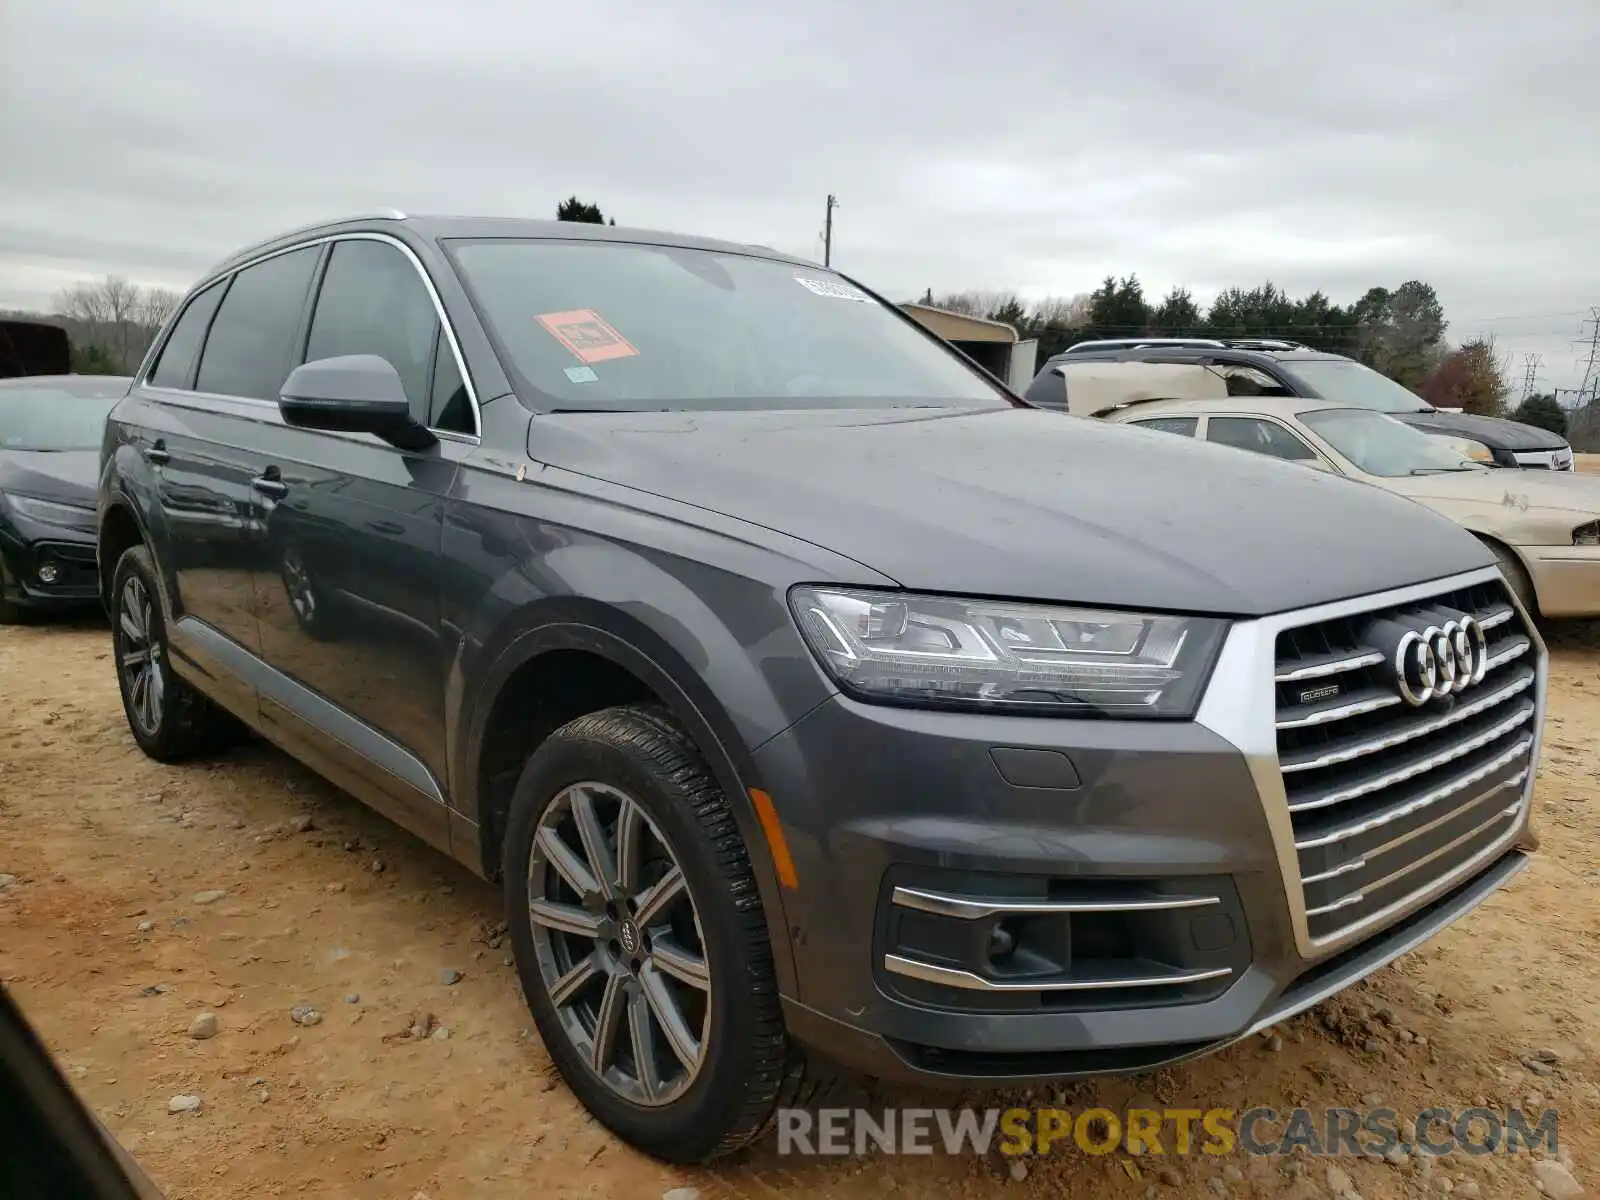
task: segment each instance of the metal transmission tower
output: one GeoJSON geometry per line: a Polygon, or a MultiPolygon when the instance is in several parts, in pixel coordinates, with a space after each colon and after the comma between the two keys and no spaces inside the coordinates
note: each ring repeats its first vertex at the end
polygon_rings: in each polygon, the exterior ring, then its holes
{"type": "Polygon", "coordinates": [[[1590,317],[1582,324],[1589,329],[1587,358],[1582,381],[1578,390],[1580,399],[1586,396],[1591,403],[1600,397],[1600,306],[1590,308],[1590,317]]]}
{"type": "Polygon", "coordinates": [[[1536,353],[1525,353],[1524,357],[1524,376],[1521,395],[1524,401],[1534,394],[1538,372],[1542,365],[1542,356],[1536,353]]]}

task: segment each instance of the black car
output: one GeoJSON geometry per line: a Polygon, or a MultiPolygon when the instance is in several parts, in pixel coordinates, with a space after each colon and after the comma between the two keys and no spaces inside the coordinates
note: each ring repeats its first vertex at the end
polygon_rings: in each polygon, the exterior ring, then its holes
{"type": "Polygon", "coordinates": [[[26,612],[97,606],[99,594],[95,565],[98,452],[107,414],[132,383],[127,377],[61,375],[0,379],[0,623],[16,622],[26,612]]]}
{"type": "Polygon", "coordinates": [[[509,939],[528,1004],[559,1072],[604,1125],[661,1158],[698,1161],[747,1145],[778,1109],[806,1102],[818,1061],[837,1060],[883,1078],[999,1085],[1156,1067],[1245,1038],[1364,976],[1452,923],[1521,869],[1547,672],[1544,647],[1483,544],[1414,501],[1277,460],[1035,410],[897,309],[834,271],[760,247],[567,222],[383,216],[314,227],[241,252],[198,282],[108,421],[102,455],[99,560],[124,711],[138,746],[164,762],[227,746],[245,724],[502,888],[509,939]]]}
{"type": "Polygon", "coordinates": [[[1048,360],[1027,390],[1026,399],[1045,408],[1061,409],[1066,405],[1066,365],[1087,362],[1130,362],[1204,365],[1226,378],[1231,393],[1306,397],[1388,413],[1423,432],[1474,441],[1484,447],[1495,466],[1564,471],[1574,470],[1572,449],[1565,439],[1542,428],[1514,421],[1437,409],[1403,386],[1354,360],[1288,343],[1259,339],[1113,339],[1079,344],[1048,360]]]}

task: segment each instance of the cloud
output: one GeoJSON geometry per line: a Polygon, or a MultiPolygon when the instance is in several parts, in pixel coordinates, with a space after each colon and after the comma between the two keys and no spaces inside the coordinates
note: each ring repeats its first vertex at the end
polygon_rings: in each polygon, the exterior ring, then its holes
{"type": "Polygon", "coordinates": [[[837,192],[836,263],[891,296],[972,287],[1016,289],[1030,296],[1088,290],[1106,273],[1138,272],[1151,293],[1186,284],[1200,297],[1269,278],[1294,293],[1320,288],[1338,300],[1417,276],[1437,286],[1456,336],[1495,331],[1504,350],[1544,354],[1543,383],[1573,386],[1577,325],[1600,291],[1600,157],[1593,152],[1593,64],[1600,59],[1600,11],[1591,0],[1531,0],[1515,9],[1464,0],[1190,4],[1175,0],[1064,4],[817,0],[804,6],[685,0],[666,7],[625,0],[553,6],[506,0],[280,0],[261,6],[201,0],[12,0],[0,23],[0,304],[44,305],[65,282],[110,272],[179,287],[234,248],[298,223],[389,204],[420,211],[547,215],[569,193],[591,198],[624,223],[756,241],[819,257],[823,196],[837,192]]]}

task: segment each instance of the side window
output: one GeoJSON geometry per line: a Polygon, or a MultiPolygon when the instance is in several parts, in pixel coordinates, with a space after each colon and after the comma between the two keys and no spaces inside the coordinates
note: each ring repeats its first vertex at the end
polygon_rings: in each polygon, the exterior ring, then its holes
{"type": "Polygon", "coordinates": [[[275,401],[292,364],[293,343],[320,248],[308,247],[273,257],[239,272],[224,298],[204,345],[195,387],[201,391],[275,401]]]}
{"type": "Polygon", "coordinates": [[[1295,461],[1315,460],[1317,456],[1313,450],[1293,434],[1275,423],[1254,418],[1213,416],[1209,421],[1207,437],[1209,441],[1295,461]]]}
{"type": "Polygon", "coordinates": [[[1197,431],[1198,417],[1159,417],[1129,423],[1138,426],[1193,438],[1197,431]]]}
{"type": "Polygon", "coordinates": [[[429,417],[427,423],[433,429],[472,435],[477,433],[468,393],[450,345],[441,332],[436,338],[429,417]]]}
{"type": "Polygon", "coordinates": [[[399,249],[387,243],[354,238],[334,244],[317,300],[306,348],[306,361],[356,354],[377,355],[390,363],[401,377],[414,417],[426,423],[431,394],[430,366],[439,325],[433,303],[413,264],[399,249]]]}
{"type": "Polygon", "coordinates": [[[227,279],[212,285],[192,298],[179,318],[148,378],[150,385],[166,388],[189,389],[193,380],[195,365],[209,325],[226,289],[227,279]]]}

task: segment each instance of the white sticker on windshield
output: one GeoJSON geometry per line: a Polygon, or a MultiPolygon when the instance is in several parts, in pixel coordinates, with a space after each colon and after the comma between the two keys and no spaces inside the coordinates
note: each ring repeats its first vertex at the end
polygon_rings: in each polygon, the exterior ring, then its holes
{"type": "Polygon", "coordinates": [[[590,367],[586,366],[564,367],[564,372],[569,381],[575,384],[596,382],[599,378],[597,373],[590,367]]]}
{"type": "Polygon", "coordinates": [[[796,274],[794,277],[797,282],[814,294],[828,298],[840,299],[863,303],[870,303],[870,297],[859,289],[841,280],[812,277],[796,274]]]}

